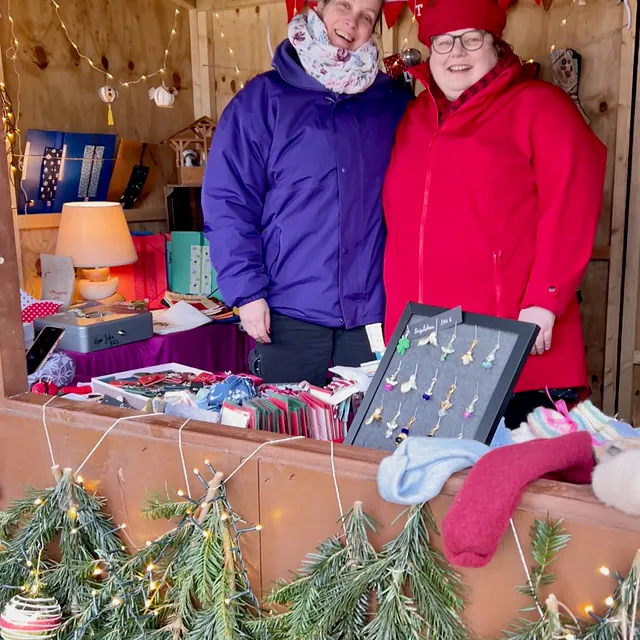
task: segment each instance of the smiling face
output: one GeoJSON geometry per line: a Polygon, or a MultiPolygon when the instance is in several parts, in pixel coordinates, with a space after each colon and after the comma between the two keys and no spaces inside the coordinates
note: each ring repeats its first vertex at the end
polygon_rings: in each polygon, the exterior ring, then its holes
{"type": "Polygon", "coordinates": [[[333,46],[351,51],[355,51],[365,44],[371,37],[381,8],[381,0],[331,0],[327,2],[319,2],[317,12],[325,24],[330,42],[333,46]]]}
{"type": "Polygon", "coordinates": [[[433,78],[448,100],[454,101],[467,89],[477,82],[497,64],[498,58],[493,38],[490,34],[470,29],[462,29],[437,36],[433,38],[429,63],[433,78]],[[464,36],[463,40],[454,38],[453,47],[448,53],[441,53],[437,51],[446,51],[451,44],[451,36],[464,36]],[[469,50],[463,46],[463,41],[467,47],[474,50],[469,50]]]}

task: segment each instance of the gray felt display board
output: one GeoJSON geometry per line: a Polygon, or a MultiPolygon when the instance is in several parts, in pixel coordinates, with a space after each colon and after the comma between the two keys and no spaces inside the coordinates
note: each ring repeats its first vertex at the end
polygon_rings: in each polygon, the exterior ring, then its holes
{"type": "Polygon", "coordinates": [[[396,439],[414,416],[416,421],[410,426],[409,435],[473,439],[489,443],[511,397],[516,383],[537,336],[538,329],[535,325],[486,316],[410,303],[406,309],[381,362],[375,376],[345,440],[347,444],[392,451],[397,446],[396,439]],[[440,417],[443,402],[454,383],[455,387],[450,399],[452,406],[440,417]],[[462,359],[476,338],[478,342],[473,351],[473,361],[465,365],[462,359]],[[417,388],[403,392],[402,386],[415,374],[417,388]],[[398,344],[403,337],[408,337],[410,346],[404,353],[398,353],[398,344]],[[437,329],[437,344],[418,344],[437,329]],[[384,384],[399,369],[397,383],[391,390],[384,384]],[[487,356],[498,346],[492,366],[483,366],[487,356]],[[437,377],[430,400],[423,398],[434,377],[437,377]],[[366,424],[367,420],[382,406],[381,419],[366,424]],[[388,425],[398,413],[397,426],[388,438],[388,425]],[[450,344],[455,351],[443,359],[443,348],[450,344]],[[465,418],[465,412],[478,395],[472,414],[465,418]]]}

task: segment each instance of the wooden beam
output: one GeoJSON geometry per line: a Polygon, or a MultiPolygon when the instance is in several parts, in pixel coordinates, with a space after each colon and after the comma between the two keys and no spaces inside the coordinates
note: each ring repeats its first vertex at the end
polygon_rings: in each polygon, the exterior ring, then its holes
{"type": "Polygon", "coordinates": [[[15,396],[28,390],[23,328],[21,318],[21,308],[18,272],[18,246],[16,239],[15,220],[16,214],[11,205],[10,193],[13,188],[9,178],[6,154],[0,153],[0,228],[4,230],[0,235],[0,313],[3,329],[0,333],[0,398],[15,396]]]}
{"type": "MultiPolygon", "coordinates": [[[[18,277],[20,286],[23,286],[23,271],[21,255],[20,235],[17,221],[18,217],[17,200],[17,191],[15,186],[13,183],[14,176],[11,175],[11,168],[7,165],[7,175],[9,176],[10,188],[9,193],[14,225],[14,236],[16,247],[18,271],[18,277]]],[[[0,82],[4,83],[5,81],[2,57],[0,55],[0,82]]],[[[9,157],[11,146],[7,140],[5,144],[7,152],[7,157],[9,157]]]]}
{"type": "Polygon", "coordinates": [[[170,0],[175,4],[176,4],[180,7],[189,10],[195,10],[197,7],[197,1],[195,0],[170,0]]]}
{"type": "Polygon", "coordinates": [[[637,258],[633,261],[634,251],[640,241],[640,172],[636,166],[629,183],[629,163],[636,159],[640,162],[640,109],[636,108],[634,116],[634,136],[630,158],[629,137],[634,99],[634,63],[636,55],[637,0],[630,0],[632,23],[629,29],[622,27],[620,59],[616,141],[614,157],[614,177],[611,227],[610,256],[604,363],[603,410],[611,416],[617,411],[625,418],[630,419],[633,394],[633,358],[640,264],[637,258]],[[625,273],[624,310],[622,304],[622,294],[625,242],[629,248],[625,273]],[[627,211],[629,211],[629,227],[625,238],[627,211]],[[619,329],[621,314],[623,318],[622,333],[619,329]],[[627,209],[627,195],[629,195],[629,209],[627,209]]]}
{"type": "Polygon", "coordinates": [[[383,53],[383,57],[391,55],[397,52],[398,48],[397,46],[398,42],[397,22],[393,27],[389,28],[383,18],[382,27],[382,34],[381,41],[383,53]]]}
{"type": "Polygon", "coordinates": [[[191,10],[189,14],[190,40],[193,86],[194,120],[207,115],[217,121],[214,71],[213,18],[212,11],[191,10]]]}

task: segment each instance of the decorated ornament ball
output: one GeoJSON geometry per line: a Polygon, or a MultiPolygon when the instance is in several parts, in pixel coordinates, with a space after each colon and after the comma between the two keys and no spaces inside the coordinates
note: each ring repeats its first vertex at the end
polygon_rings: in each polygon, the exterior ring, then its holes
{"type": "Polygon", "coordinates": [[[414,66],[421,63],[422,56],[420,51],[414,48],[410,48],[405,50],[401,54],[401,58],[404,64],[408,67],[414,66]]]}
{"type": "Polygon", "coordinates": [[[61,625],[61,607],[54,598],[34,597],[30,598],[19,595],[13,598],[6,606],[0,617],[0,635],[3,640],[27,640],[34,638],[45,640],[55,637],[61,625]]]}

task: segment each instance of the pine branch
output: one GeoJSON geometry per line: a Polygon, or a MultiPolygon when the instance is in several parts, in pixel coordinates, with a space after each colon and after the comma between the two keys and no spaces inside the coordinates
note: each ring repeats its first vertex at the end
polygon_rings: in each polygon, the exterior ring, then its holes
{"type": "Polygon", "coordinates": [[[381,554],[385,577],[381,583],[382,596],[374,619],[367,629],[368,637],[376,639],[383,629],[391,637],[403,637],[402,633],[416,634],[439,640],[467,640],[471,634],[462,616],[465,603],[464,596],[466,590],[460,577],[448,564],[440,552],[432,546],[430,535],[437,532],[435,520],[427,504],[410,508],[404,529],[396,538],[383,547],[381,554]],[[405,595],[405,583],[408,588],[409,596],[405,595]]]}
{"type": "Polygon", "coordinates": [[[376,566],[377,554],[368,540],[368,532],[373,530],[374,522],[363,512],[361,503],[357,503],[345,516],[343,523],[346,531],[344,543],[338,538],[332,538],[322,543],[315,553],[308,554],[299,571],[289,583],[281,584],[266,598],[269,604],[290,605],[285,613],[273,615],[251,626],[257,633],[266,633],[271,640],[343,640],[361,638],[368,619],[370,600],[376,581],[370,566],[376,566]]]}
{"type": "Polygon", "coordinates": [[[558,553],[566,547],[570,540],[570,535],[566,534],[561,519],[554,522],[548,516],[546,520],[536,519],[531,529],[530,534],[532,545],[532,553],[535,564],[530,571],[530,583],[516,588],[532,600],[532,605],[521,609],[522,614],[534,611],[538,614],[535,620],[519,617],[504,633],[504,637],[513,640],[550,640],[556,637],[560,629],[571,629],[578,633],[574,621],[567,618],[556,610],[552,610],[547,602],[543,601],[540,591],[542,587],[550,586],[555,580],[555,575],[547,571],[557,558],[558,553]]]}

